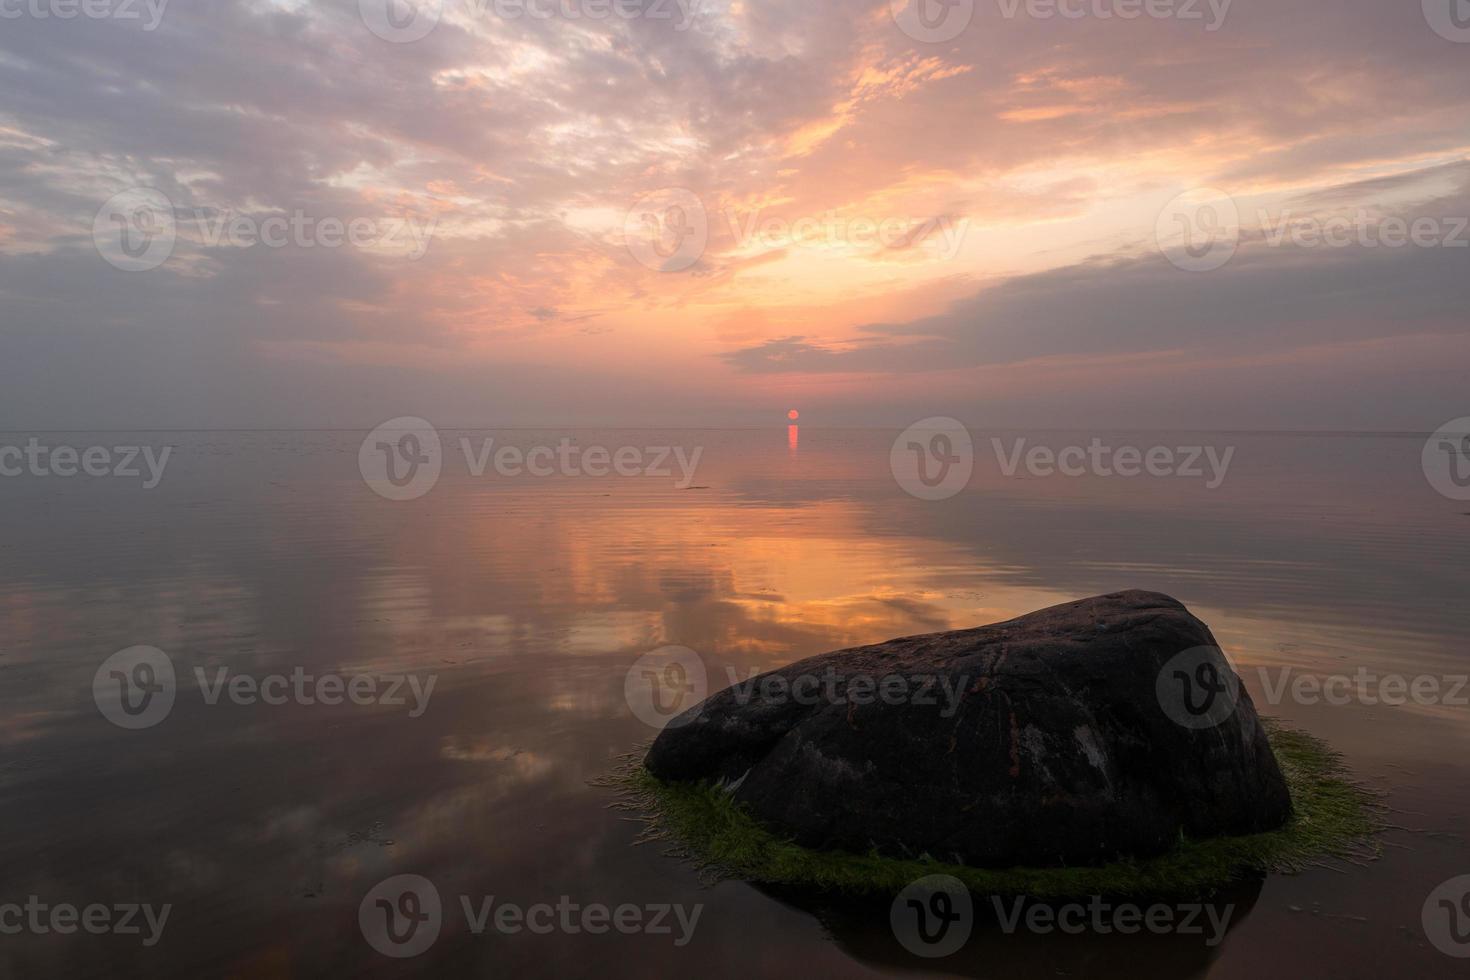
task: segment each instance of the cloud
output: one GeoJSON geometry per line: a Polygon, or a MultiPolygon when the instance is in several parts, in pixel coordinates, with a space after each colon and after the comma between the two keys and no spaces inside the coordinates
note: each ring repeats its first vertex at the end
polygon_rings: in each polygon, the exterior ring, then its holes
{"type": "Polygon", "coordinates": [[[171,3],[157,32],[116,20],[6,19],[0,59],[0,409],[7,417],[75,425],[134,419],[313,425],[399,413],[400,401],[434,402],[473,414],[483,377],[548,414],[605,418],[609,405],[646,415],[703,397],[712,410],[756,411],[770,376],[865,374],[910,376],[1047,359],[1187,352],[1272,355],[1307,345],[1456,330],[1465,295],[1451,254],[1418,250],[1297,254],[1248,241],[1230,267],[1206,277],[1184,276],[1141,247],[1140,201],[1168,187],[1218,184],[1249,201],[1268,193],[1297,207],[1444,207],[1464,184],[1448,161],[1463,157],[1463,50],[1433,34],[1414,5],[1299,0],[1235,7],[1219,32],[1176,21],[1009,20],[984,3],[972,28],[949,45],[917,46],[892,24],[886,0],[711,0],[692,31],[653,17],[507,20],[454,1],[439,28],[415,44],[389,44],[365,29],[355,0],[171,3]],[[414,217],[438,222],[429,253],[415,263],[367,250],[223,248],[205,244],[191,215],[262,215],[302,211],[317,217],[414,217]],[[953,258],[936,262],[934,233],[884,249],[745,248],[718,219],[731,207],[791,221],[821,215],[970,227],[953,258]],[[164,268],[131,276],[106,267],[91,250],[90,227],[102,201],[135,185],[165,192],[181,214],[180,243],[164,268]],[[659,275],[634,261],[621,242],[627,209],[646,192],[683,186],[703,198],[715,223],[706,255],[688,273],[659,275]],[[951,304],[957,281],[991,284],[951,304]]]}
{"type": "Polygon", "coordinates": [[[1364,200],[1364,192],[1409,192],[1418,198],[1412,211],[1363,211],[1371,233],[1390,215],[1407,225],[1427,216],[1448,240],[1438,247],[1351,245],[1346,247],[1298,246],[1288,238],[1273,244],[1268,229],[1248,228],[1238,255],[1223,269],[1202,274],[1179,270],[1156,250],[1117,252],[1065,267],[1008,279],[958,302],[941,314],[904,323],[875,323],[860,328],[858,340],[842,344],[821,343],[801,336],[773,339],[723,354],[728,363],[752,373],[914,373],[948,371],[961,367],[1005,365],[1045,358],[1110,357],[1174,352],[1228,356],[1423,333],[1470,334],[1463,312],[1470,302],[1470,229],[1470,166],[1459,164],[1287,200],[1286,215],[1321,218],[1324,206],[1364,200]],[[1448,177],[1454,181],[1455,193],[1425,199],[1411,193],[1448,177]]]}

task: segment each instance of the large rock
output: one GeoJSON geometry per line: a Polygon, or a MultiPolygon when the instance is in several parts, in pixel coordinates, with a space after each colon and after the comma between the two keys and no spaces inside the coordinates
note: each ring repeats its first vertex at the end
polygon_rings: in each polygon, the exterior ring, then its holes
{"type": "Polygon", "coordinates": [[[1206,626],[1177,601],[1162,594],[1131,591],[1072,602],[992,626],[902,639],[817,656],[725,690],[677,718],[656,738],[645,763],[660,780],[720,782],[763,823],[808,847],[916,856],[980,866],[1091,864],[1164,853],[1180,839],[1251,833],[1277,828],[1291,816],[1289,792],[1252,704],[1206,626]]]}

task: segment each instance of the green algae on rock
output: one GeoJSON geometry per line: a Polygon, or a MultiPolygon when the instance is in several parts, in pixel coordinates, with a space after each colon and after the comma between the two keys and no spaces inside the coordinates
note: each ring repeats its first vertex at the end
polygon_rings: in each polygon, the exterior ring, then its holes
{"type": "Polygon", "coordinates": [[[805,848],[768,830],[716,785],[660,782],[645,770],[640,755],[627,756],[619,770],[599,783],[618,789],[617,808],[631,812],[648,825],[638,842],[665,841],[712,876],[852,893],[893,892],[926,875],[949,874],[979,893],[1060,897],[1087,895],[1157,895],[1202,894],[1248,876],[1273,872],[1294,873],[1335,860],[1359,863],[1378,854],[1377,836],[1383,825],[1379,795],[1352,780],[1340,757],[1318,738],[1268,719],[1262,719],[1291,793],[1294,814],[1282,828],[1262,833],[1196,840],[1181,838],[1172,850],[1160,856],[1096,866],[990,869],[944,863],[922,855],[912,859],[805,848]]]}

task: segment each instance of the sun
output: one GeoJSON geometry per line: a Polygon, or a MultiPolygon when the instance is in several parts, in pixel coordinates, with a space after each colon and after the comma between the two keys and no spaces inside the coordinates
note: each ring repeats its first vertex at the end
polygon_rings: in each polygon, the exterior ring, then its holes
{"type": "Polygon", "coordinates": [[[788,414],[788,418],[793,422],[797,422],[800,418],[800,414],[798,410],[792,409],[788,414]]]}

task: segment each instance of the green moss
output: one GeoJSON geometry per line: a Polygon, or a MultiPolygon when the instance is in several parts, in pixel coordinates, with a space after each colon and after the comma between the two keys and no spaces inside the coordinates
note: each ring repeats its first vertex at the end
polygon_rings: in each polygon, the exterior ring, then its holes
{"type": "Polygon", "coordinates": [[[662,783],[643,769],[640,756],[627,757],[620,768],[601,783],[619,789],[616,807],[636,814],[648,826],[638,842],[662,840],[675,844],[674,853],[694,861],[713,876],[853,893],[894,892],[924,875],[950,874],[978,893],[1046,897],[1093,895],[1169,895],[1206,893],[1244,876],[1274,872],[1292,873],[1335,860],[1357,863],[1377,857],[1382,808],[1377,794],[1351,780],[1339,756],[1313,736],[1266,721],[1271,743],[1291,789],[1295,815],[1283,829],[1255,835],[1181,841],[1172,852],[1156,858],[1092,867],[981,869],[938,862],[806,849],[767,830],[723,792],[711,786],[662,783]]]}

